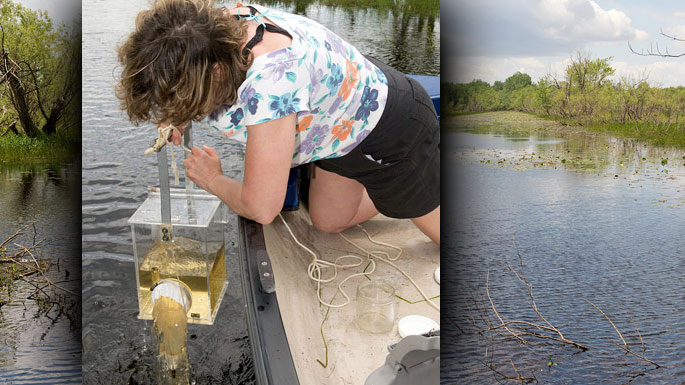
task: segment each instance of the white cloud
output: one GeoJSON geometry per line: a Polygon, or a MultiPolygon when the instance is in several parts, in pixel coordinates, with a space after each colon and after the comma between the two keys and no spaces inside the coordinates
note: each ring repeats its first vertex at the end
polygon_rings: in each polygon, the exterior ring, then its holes
{"type": "MultiPolygon", "coordinates": [[[[529,57],[525,58],[504,58],[480,56],[478,57],[452,58],[443,62],[443,68],[449,68],[454,70],[442,71],[448,76],[443,80],[460,83],[467,83],[475,79],[480,79],[492,84],[497,80],[503,81],[517,71],[529,74],[534,82],[549,74],[560,79],[564,78],[565,71],[571,61],[570,57],[542,58],[529,57]]],[[[653,86],[682,86],[685,78],[685,61],[673,60],[669,61],[665,60],[642,65],[633,64],[623,61],[612,62],[611,66],[616,70],[613,79],[617,80],[624,76],[639,78],[646,76],[649,83],[653,86]]]]}
{"type": "Polygon", "coordinates": [[[516,72],[520,72],[528,74],[534,79],[544,76],[547,72],[548,66],[539,59],[534,57],[525,57],[521,58],[517,57],[510,58],[490,57],[481,56],[477,57],[466,57],[455,59],[446,63],[447,65],[452,66],[457,69],[451,78],[446,80],[462,83],[467,83],[474,79],[480,79],[492,84],[497,80],[502,81],[516,72]]]}
{"type": "Polygon", "coordinates": [[[681,18],[685,18],[685,11],[677,11],[672,14],[675,17],[681,18]]]}
{"type": "MultiPolygon", "coordinates": [[[[657,9],[654,14],[638,13],[645,8],[622,3],[614,8],[603,9],[598,3],[607,4],[601,0],[536,0],[532,1],[510,0],[444,0],[442,4],[443,34],[450,34],[443,40],[446,56],[442,62],[444,80],[456,82],[468,82],[479,79],[492,83],[497,80],[504,80],[517,71],[526,72],[535,82],[548,73],[562,78],[570,61],[569,56],[578,50],[594,57],[614,57],[618,61],[611,64],[616,68],[617,76],[648,72],[650,84],[667,86],[685,86],[685,58],[671,59],[638,56],[629,51],[628,42],[637,50],[648,49],[650,45],[658,43],[660,48],[668,47],[672,54],[685,52],[685,42],[675,42],[657,34],[662,26],[666,33],[685,38],[685,24],[682,19],[672,19],[673,12],[664,13],[657,9]]],[[[685,9],[679,15],[685,17],[685,9]]]]}
{"type": "Polygon", "coordinates": [[[649,39],[649,35],[646,31],[636,28],[632,20],[625,11],[617,9],[604,9],[593,0],[537,0],[533,1],[509,0],[451,0],[442,2],[443,32],[451,32],[461,38],[453,45],[447,47],[448,52],[454,52],[458,55],[511,56],[519,56],[523,57],[536,55],[545,56],[561,55],[578,48],[583,48],[588,45],[609,44],[644,41],[649,39]]]}
{"type": "Polygon", "coordinates": [[[612,67],[617,71],[615,77],[626,76],[634,78],[641,78],[646,76],[649,84],[656,87],[684,86],[683,82],[685,78],[685,61],[662,60],[644,65],[636,65],[621,61],[612,63],[612,67]]]}
{"type": "Polygon", "coordinates": [[[542,27],[543,31],[552,39],[580,43],[595,43],[612,41],[643,40],[648,38],[647,32],[634,28],[631,20],[625,12],[616,9],[604,10],[594,0],[540,0],[539,5],[532,8],[533,13],[542,27]]]}

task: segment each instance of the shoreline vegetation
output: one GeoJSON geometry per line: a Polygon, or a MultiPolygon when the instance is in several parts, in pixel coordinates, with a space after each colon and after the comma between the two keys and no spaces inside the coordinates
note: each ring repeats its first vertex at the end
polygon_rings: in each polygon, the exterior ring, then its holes
{"type": "Polygon", "coordinates": [[[15,163],[23,163],[21,164],[36,163],[62,162],[69,163],[76,159],[80,153],[80,143],[76,140],[57,134],[43,135],[32,138],[11,133],[0,137],[0,164],[15,163]]]}
{"type": "Polygon", "coordinates": [[[286,4],[286,6],[295,5],[296,11],[304,11],[308,5],[322,5],[334,7],[340,7],[344,9],[358,9],[369,8],[381,11],[399,11],[409,14],[417,14],[421,16],[428,16],[439,17],[440,11],[440,4],[439,0],[262,0],[257,2],[268,5],[286,4]]]}
{"type": "Polygon", "coordinates": [[[71,25],[55,25],[46,11],[34,11],[12,0],[0,0],[0,107],[0,163],[32,163],[74,160],[80,153],[81,101],[81,22],[74,21],[71,25]]]}
{"type": "Polygon", "coordinates": [[[654,88],[648,84],[646,75],[639,77],[624,76],[617,80],[609,79],[615,72],[610,63],[613,58],[593,59],[577,54],[572,60],[562,77],[547,75],[534,84],[528,74],[517,72],[504,81],[496,81],[493,85],[478,79],[466,84],[442,83],[443,100],[441,108],[445,117],[496,111],[517,111],[557,122],[561,125],[589,131],[603,132],[622,137],[628,137],[655,145],[685,149],[685,87],[654,88]]]}

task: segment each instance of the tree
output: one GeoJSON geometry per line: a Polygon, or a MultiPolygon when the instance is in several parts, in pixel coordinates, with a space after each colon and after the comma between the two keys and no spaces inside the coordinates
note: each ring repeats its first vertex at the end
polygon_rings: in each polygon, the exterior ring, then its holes
{"type": "Polygon", "coordinates": [[[553,104],[553,100],[552,100],[554,89],[551,82],[548,77],[542,77],[538,82],[536,89],[536,97],[539,104],[544,110],[546,115],[550,115],[550,109],[553,104]]]}
{"type": "Polygon", "coordinates": [[[9,0],[0,0],[0,104],[3,114],[0,119],[8,128],[14,126],[17,132],[30,137],[35,137],[41,133],[48,134],[56,132],[60,121],[66,127],[75,125],[78,118],[75,103],[80,95],[80,40],[80,29],[78,25],[69,33],[64,26],[55,29],[46,12],[30,10],[9,0]],[[70,111],[70,116],[65,116],[66,111],[70,111]]]}
{"type": "Polygon", "coordinates": [[[572,116],[587,122],[592,121],[600,92],[605,86],[611,84],[609,77],[613,75],[615,71],[610,64],[614,57],[591,59],[590,55],[585,55],[580,52],[576,52],[576,56],[571,56],[571,64],[566,68],[564,81],[559,81],[554,79],[556,85],[563,93],[563,98],[559,106],[560,114],[565,117],[572,116]]]}
{"type": "Polygon", "coordinates": [[[584,56],[578,51],[575,57],[571,57],[571,64],[566,68],[567,79],[570,83],[574,84],[579,88],[581,92],[587,88],[604,86],[609,77],[615,73],[615,71],[610,64],[614,57],[600,58],[593,60],[589,56],[584,56]]]}
{"type": "Polygon", "coordinates": [[[505,91],[511,92],[520,89],[524,88],[531,85],[532,83],[531,77],[527,74],[523,73],[517,71],[516,73],[506,79],[504,83],[504,87],[505,91]]]}

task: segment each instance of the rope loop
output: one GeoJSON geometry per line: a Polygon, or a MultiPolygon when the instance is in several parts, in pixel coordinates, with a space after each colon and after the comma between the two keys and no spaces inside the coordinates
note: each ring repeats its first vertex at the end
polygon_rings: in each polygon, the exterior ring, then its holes
{"type": "Polygon", "coordinates": [[[401,255],[403,251],[400,247],[373,239],[366,229],[359,225],[356,226],[363,231],[371,242],[375,244],[388,247],[396,250],[399,252],[392,258],[388,252],[377,250],[370,251],[358,245],[341,233],[338,234],[346,241],[360,250],[365,254],[365,258],[358,255],[348,254],[337,257],[333,263],[319,258],[313,251],[301,243],[294,234],[290,227],[283,217],[279,212],[279,217],[295,242],[313,257],[308,267],[308,277],[317,284],[317,298],[320,304],[330,308],[340,308],[346,306],[351,301],[350,298],[344,290],[343,286],[349,279],[359,276],[367,276],[375,272],[377,261],[380,261],[390,265],[406,277],[417,290],[427,303],[439,312],[440,310],[439,306],[428,297],[413,279],[407,273],[394,263],[401,255]],[[333,281],[337,276],[338,272],[338,268],[351,268],[360,266],[367,261],[367,268],[363,272],[351,274],[344,278],[337,286],[337,291],[341,293],[344,298],[342,303],[335,304],[324,301],[321,296],[321,284],[333,281]],[[327,278],[322,278],[322,271],[327,268],[333,268],[333,273],[331,277],[327,278]],[[340,262],[345,259],[353,259],[358,261],[355,263],[348,263],[344,264],[340,262]],[[371,271],[367,271],[369,266],[371,271]]]}

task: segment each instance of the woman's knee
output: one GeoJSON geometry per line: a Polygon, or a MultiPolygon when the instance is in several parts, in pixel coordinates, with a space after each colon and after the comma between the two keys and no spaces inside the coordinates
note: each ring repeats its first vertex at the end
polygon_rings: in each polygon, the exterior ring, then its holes
{"type": "Polygon", "coordinates": [[[310,216],[313,226],[318,230],[325,233],[340,233],[346,229],[345,224],[337,223],[329,216],[322,215],[318,215],[310,211],[310,216]]]}
{"type": "Polygon", "coordinates": [[[315,167],[309,190],[309,212],[312,224],[317,230],[328,233],[339,233],[349,227],[348,223],[352,220],[357,212],[364,193],[364,187],[357,181],[315,167]]]}

